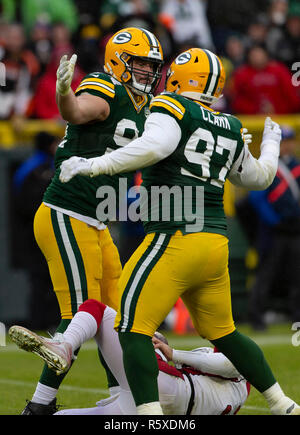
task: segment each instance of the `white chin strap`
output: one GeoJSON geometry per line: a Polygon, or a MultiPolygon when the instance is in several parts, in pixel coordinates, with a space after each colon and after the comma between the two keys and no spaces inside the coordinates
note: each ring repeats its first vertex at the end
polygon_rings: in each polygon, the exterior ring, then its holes
{"type": "Polygon", "coordinates": [[[204,104],[212,104],[219,100],[223,95],[219,96],[220,97],[208,96],[205,94],[200,93],[196,92],[192,92],[186,91],[187,92],[182,92],[181,95],[191,99],[199,101],[203,103],[204,104]]]}

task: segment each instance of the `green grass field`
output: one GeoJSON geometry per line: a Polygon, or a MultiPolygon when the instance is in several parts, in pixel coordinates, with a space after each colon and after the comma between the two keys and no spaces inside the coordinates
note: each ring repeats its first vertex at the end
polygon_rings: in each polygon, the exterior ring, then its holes
{"type": "MultiPolygon", "coordinates": [[[[31,398],[43,365],[42,361],[37,356],[20,350],[7,338],[6,346],[0,347],[0,415],[17,415],[24,408],[25,400],[31,398]]],[[[239,330],[251,336],[262,348],[269,362],[278,381],[286,393],[300,404],[300,347],[292,345],[292,337],[295,332],[291,330],[291,324],[271,326],[268,330],[260,333],[255,333],[245,325],[239,326],[239,330]]],[[[89,341],[81,349],[77,360],[61,387],[58,396],[58,403],[67,408],[94,406],[96,401],[107,396],[107,392],[104,371],[99,363],[96,347],[93,341],[89,341]]],[[[265,400],[256,390],[252,389],[249,398],[239,413],[245,415],[269,415],[265,400]]],[[[177,336],[167,333],[171,345],[176,348],[189,349],[209,343],[193,335],[177,336]]]]}

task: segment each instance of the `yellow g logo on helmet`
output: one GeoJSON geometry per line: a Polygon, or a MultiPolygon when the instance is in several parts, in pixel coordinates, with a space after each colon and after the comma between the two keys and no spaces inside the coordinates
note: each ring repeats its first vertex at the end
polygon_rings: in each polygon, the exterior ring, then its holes
{"type": "Polygon", "coordinates": [[[225,71],[222,63],[218,56],[208,50],[196,48],[192,48],[178,55],[171,65],[167,74],[166,89],[167,91],[176,93],[192,99],[197,100],[210,105],[220,97],[225,84],[225,71]]]}
{"type": "Polygon", "coordinates": [[[118,80],[132,88],[137,93],[149,93],[153,92],[161,77],[161,70],[163,63],[163,55],[161,46],[154,34],[147,30],[140,28],[125,28],[113,35],[109,40],[106,46],[105,53],[105,61],[104,70],[118,80]],[[135,58],[148,62],[153,63],[153,73],[149,75],[151,83],[142,84],[135,80],[134,71],[132,63],[135,58]]]}

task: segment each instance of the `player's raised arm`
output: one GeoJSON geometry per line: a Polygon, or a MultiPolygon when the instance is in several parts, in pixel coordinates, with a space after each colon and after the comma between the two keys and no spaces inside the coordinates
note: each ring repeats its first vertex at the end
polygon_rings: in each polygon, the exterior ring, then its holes
{"type": "Polygon", "coordinates": [[[235,185],[253,190],[264,190],[269,187],[275,177],[278,165],[278,159],[280,151],[281,134],[281,130],[279,125],[268,117],[266,117],[262,142],[260,148],[261,153],[258,159],[254,158],[248,149],[247,143],[245,143],[245,147],[240,156],[233,166],[229,174],[228,179],[235,185]]]}
{"type": "Polygon", "coordinates": [[[110,112],[109,104],[103,99],[90,94],[84,93],[76,97],[71,87],[72,80],[73,78],[75,65],[77,60],[77,55],[74,53],[68,61],[67,55],[62,56],[57,72],[56,93],[56,100],[61,115],[63,119],[73,124],[83,124],[97,120],[105,120],[108,116],[110,112]]]}

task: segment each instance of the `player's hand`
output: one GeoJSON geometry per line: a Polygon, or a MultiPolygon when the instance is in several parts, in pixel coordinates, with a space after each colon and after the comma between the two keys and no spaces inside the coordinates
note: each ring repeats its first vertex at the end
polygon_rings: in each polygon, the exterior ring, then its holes
{"type": "Polygon", "coordinates": [[[269,117],[265,118],[265,122],[263,134],[262,146],[266,143],[273,143],[279,146],[281,141],[281,130],[280,126],[269,117]]]}
{"type": "Polygon", "coordinates": [[[168,361],[171,361],[173,356],[173,349],[168,345],[160,340],[154,335],[152,338],[152,342],[154,346],[155,349],[159,349],[164,355],[168,361]]]}
{"type": "Polygon", "coordinates": [[[252,143],[252,134],[248,133],[248,129],[246,128],[242,128],[241,133],[243,139],[245,144],[248,145],[251,143],[252,143]]]}
{"type": "Polygon", "coordinates": [[[77,55],[73,54],[69,61],[67,55],[62,56],[59,66],[57,70],[57,74],[56,89],[57,93],[63,96],[67,95],[69,93],[74,73],[74,70],[77,59],[77,55]]]}
{"type": "Polygon", "coordinates": [[[91,176],[91,160],[93,159],[87,159],[75,156],[72,157],[62,162],[61,167],[61,171],[59,177],[60,181],[64,183],[68,182],[74,177],[77,175],[91,176]]]}

